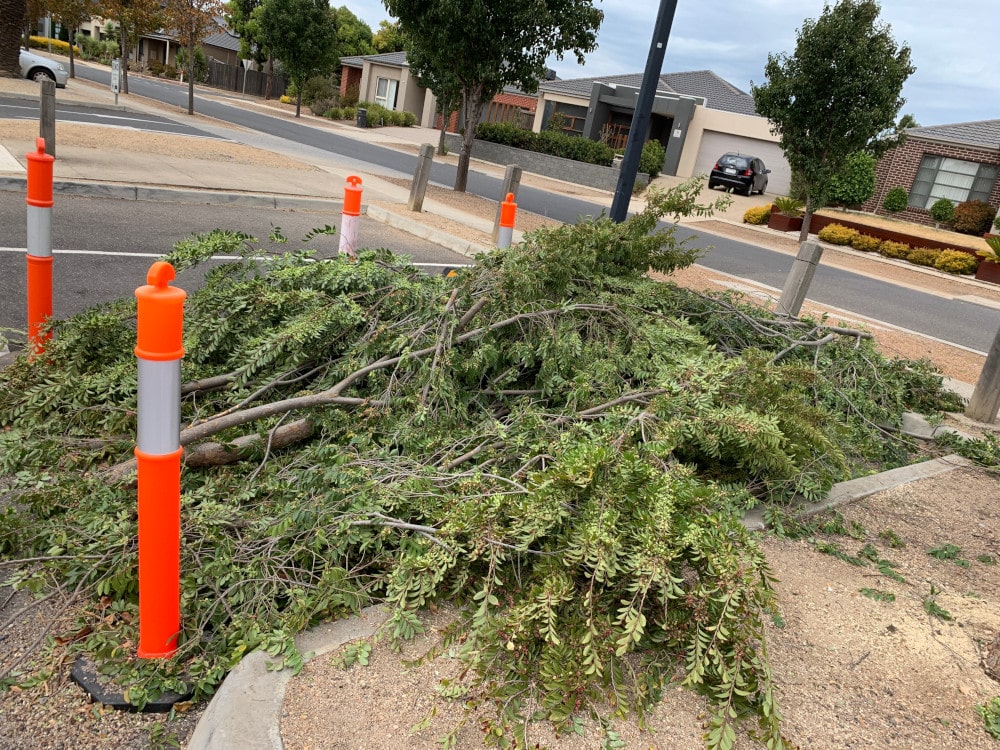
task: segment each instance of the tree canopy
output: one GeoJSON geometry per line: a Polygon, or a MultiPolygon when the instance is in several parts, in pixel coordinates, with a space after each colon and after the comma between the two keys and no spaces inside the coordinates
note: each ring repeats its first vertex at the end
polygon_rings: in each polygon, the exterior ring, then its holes
{"type": "Polygon", "coordinates": [[[383,0],[390,14],[399,19],[400,27],[408,40],[407,55],[411,71],[421,78],[440,81],[457,80],[462,92],[464,137],[455,184],[456,191],[465,191],[475,130],[485,105],[506,86],[513,85],[527,92],[534,92],[545,75],[547,58],[553,54],[560,58],[570,51],[582,65],[585,54],[596,48],[596,35],[604,14],[589,0],[475,0],[459,2],[455,0],[383,0]]]}
{"type": "Polygon", "coordinates": [[[188,83],[188,114],[194,114],[195,47],[207,33],[217,27],[216,18],[224,13],[225,7],[222,0],[166,0],[163,8],[167,25],[176,30],[180,42],[187,50],[186,58],[188,83]]]}
{"type": "Polygon", "coordinates": [[[342,6],[334,10],[337,27],[337,41],[336,50],[338,58],[373,54],[377,51],[373,44],[373,33],[371,27],[359,18],[346,6],[342,6]]]}
{"type": "Polygon", "coordinates": [[[801,239],[806,240],[812,213],[827,202],[832,177],[840,171],[851,154],[862,151],[877,156],[892,144],[884,136],[894,130],[897,115],[905,100],[900,96],[903,84],[915,68],[910,63],[910,47],[897,45],[888,25],[879,23],[880,5],[874,0],[841,0],[835,6],[826,5],[820,19],[807,19],[798,31],[794,54],[770,54],[765,68],[766,82],[751,87],[757,113],[769,119],[791,168],[804,186],[806,207],[801,239]]]}
{"type": "Polygon", "coordinates": [[[379,27],[372,40],[376,53],[380,54],[403,51],[406,49],[407,45],[406,35],[402,32],[398,21],[391,22],[387,20],[383,20],[379,22],[379,27]]]}
{"type": "Polygon", "coordinates": [[[335,14],[325,0],[264,0],[252,13],[258,24],[261,42],[277,59],[281,60],[290,79],[298,92],[296,106],[296,117],[300,117],[303,84],[312,75],[325,75],[332,71],[337,62],[337,22],[335,14]]]}

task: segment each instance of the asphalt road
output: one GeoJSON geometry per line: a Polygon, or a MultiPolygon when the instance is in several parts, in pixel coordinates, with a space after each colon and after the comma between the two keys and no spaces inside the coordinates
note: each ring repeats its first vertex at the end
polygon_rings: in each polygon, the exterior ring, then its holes
{"type": "MultiPolygon", "coordinates": [[[[53,281],[53,315],[58,318],[70,316],[95,304],[133,295],[135,288],[145,283],[146,272],[155,259],[171,250],[175,242],[217,228],[246,232],[258,238],[256,245],[270,252],[315,250],[318,258],[335,255],[340,237],[321,235],[304,244],[301,239],[312,229],[339,224],[340,216],[318,211],[264,209],[58,196],[52,211],[53,281]],[[267,240],[276,227],[289,241],[277,245],[267,240]]],[[[26,328],[25,256],[26,234],[25,196],[19,192],[0,192],[0,327],[22,331],[26,328]]],[[[469,259],[409,234],[363,217],[358,236],[362,247],[385,247],[410,256],[417,264],[426,264],[430,273],[442,266],[468,264],[469,259]]],[[[192,270],[179,275],[176,285],[191,292],[200,286],[203,271],[192,270]]]]}
{"type": "MultiPolygon", "coordinates": [[[[849,272],[820,265],[809,293],[810,299],[980,351],[987,351],[1000,324],[1000,311],[961,300],[943,298],[849,272]]],[[[58,248],[62,237],[76,249],[94,243],[113,248],[131,247],[159,253],[177,237],[220,225],[219,211],[207,209],[206,223],[198,224],[197,212],[184,211],[183,225],[177,221],[177,208],[127,203],[123,206],[94,207],[80,215],[66,214],[63,233],[54,234],[53,245],[58,248]]],[[[375,172],[385,171],[413,175],[416,162],[415,156],[242,108],[236,98],[233,106],[196,96],[196,112],[263,133],[309,152],[321,152],[347,164],[360,164],[375,172]]],[[[698,261],[704,266],[782,289],[793,260],[789,255],[706,233],[698,244],[715,246],[698,261]]],[[[519,207],[566,222],[602,213],[602,206],[523,185],[518,194],[519,207]]],[[[316,224],[292,226],[286,212],[236,211],[227,208],[224,215],[237,228],[266,237],[269,222],[279,225],[293,238],[316,224]]],[[[157,80],[136,78],[130,80],[130,91],[186,109],[187,88],[157,80]]],[[[469,172],[469,191],[493,199],[500,193],[501,180],[476,172],[469,172]]],[[[455,167],[438,163],[432,167],[431,180],[446,185],[453,184],[455,167]]],[[[77,75],[107,84],[109,73],[103,69],[79,66],[77,75]]],[[[0,226],[15,226],[9,202],[0,195],[0,226]]],[[[402,239],[377,243],[411,252],[402,239]]],[[[0,245],[17,247],[22,240],[0,241],[0,245]]],[[[677,231],[680,238],[693,233],[683,227],[677,231]]],[[[319,223],[336,223],[336,216],[319,223]]]]}
{"type": "MultiPolygon", "coordinates": [[[[118,127],[124,127],[136,130],[213,138],[219,138],[214,134],[167,118],[149,114],[122,112],[112,112],[107,109],[74,104],[60,104],[55,108],[56,120],[63,122],[73,122],[118,127]]],[[[0,119],[22,119],[37,122],[39,118],[39,105],[34,102],[0,95],[0,119]]]]}

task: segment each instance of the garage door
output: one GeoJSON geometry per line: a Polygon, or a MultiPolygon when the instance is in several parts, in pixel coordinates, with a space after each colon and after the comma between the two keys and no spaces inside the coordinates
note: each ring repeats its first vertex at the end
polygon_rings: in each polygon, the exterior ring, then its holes
{"type": "Polygon", "coordinates": [[[729,151],[758,157],[763,160],[769,171],[767,193],[780,195],[787,194],[790,182],[790,170],[779,144],[735,135],[712,131],[704,131],[693,174],[708,174],[720,156],[729,151]]]}

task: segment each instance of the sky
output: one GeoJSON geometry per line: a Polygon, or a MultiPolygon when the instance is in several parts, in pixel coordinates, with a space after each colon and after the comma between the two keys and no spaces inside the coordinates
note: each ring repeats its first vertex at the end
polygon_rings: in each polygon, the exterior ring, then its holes
{"type": "MultiPolygon", "coordinates": [[[[1000,58],[996,51],[998,15],[995,0],[881,0],[881,21],[890,25],[896,43],[909,45],[916,71],[904,85],[902,113],[912,113],[921,126],[1000,119],[1000,58]]],[[[818,18],[823,12],[824,0],[726,0],[712,3],[705,0],[678,0],[662,69],[664,74],[709,69],[748,94],[751,83],[762,84],[768,53],[793,53],[797,31],[806,18],[818,18]]],[[[578,66],[574,58],[548,61],[561,79],[644,72],[659,4],[657,0],[599,0],[594,4],[606,14],[598,36],[598,49],[587,55],[585,66],[578,66]]],[[[331,5],[347,7],[376,31],[379,21],[390,18],[380,0],[331,0],[331,5]]]]}

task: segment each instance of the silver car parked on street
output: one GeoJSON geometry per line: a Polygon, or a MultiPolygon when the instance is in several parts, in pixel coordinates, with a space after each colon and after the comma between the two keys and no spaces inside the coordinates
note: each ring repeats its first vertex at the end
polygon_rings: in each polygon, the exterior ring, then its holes
{"type": "Polygon", "coordinates": [[[20,50],[19,63],[22,74],[24,78],[38,82],[45,80],[53,80],[58,88],[65,88],[69,75],[68,67],[61,62],[50,59],[21,48],[20,50]]]}

